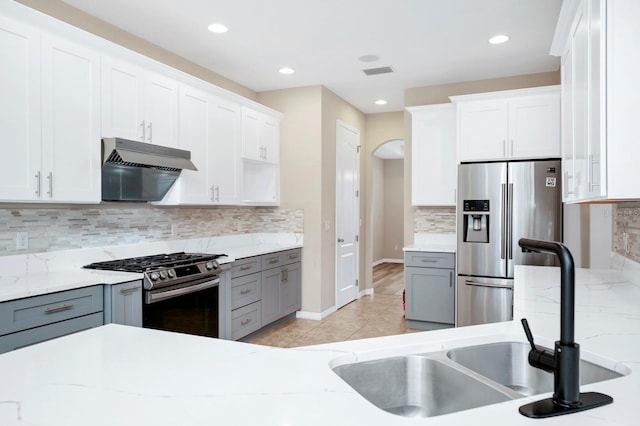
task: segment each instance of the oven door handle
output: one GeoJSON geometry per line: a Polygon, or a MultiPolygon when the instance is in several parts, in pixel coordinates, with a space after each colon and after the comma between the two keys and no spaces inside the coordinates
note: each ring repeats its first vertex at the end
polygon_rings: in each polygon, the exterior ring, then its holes
{"type": "Polygon", "coordinates": [[[157,292],[146,292],[146,303],[149,304],[176,297],[199,291],[213,287],[218,286],[220,282],[220,278],[215,278],[217,279],[207,281],[202,283],[189,286],[183,287],[173,290],[169,290],[157,292]]]}

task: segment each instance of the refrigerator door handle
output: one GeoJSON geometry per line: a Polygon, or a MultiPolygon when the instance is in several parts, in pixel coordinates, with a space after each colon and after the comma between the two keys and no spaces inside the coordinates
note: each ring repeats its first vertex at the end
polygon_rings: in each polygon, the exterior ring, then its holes
{"type": "Polygon", "coordinates": [[[473,281],[469,280],[465,280],[465,284],[467,285],[481,287],[495,288],[506,289],[513,289],[513,286],[511,285],[491,284],[489,283],[480,283],[473,281]]]}
{"type": "Polygon", "coordinates": [[[506,196],[507,194],[506,188],[506,184],[501,184],[501,217],[500,221],[501,225],[501,259],[506,259],[506,246],[507,210],[506,196]]]}
{"type": "Polygon", "coordinates": [[[509,261],[513,259],[513,185],[511,182],[508,186],[508,195],[507,193],[508,201],[508,233],[507,237],[508,257],[509,261]]]}

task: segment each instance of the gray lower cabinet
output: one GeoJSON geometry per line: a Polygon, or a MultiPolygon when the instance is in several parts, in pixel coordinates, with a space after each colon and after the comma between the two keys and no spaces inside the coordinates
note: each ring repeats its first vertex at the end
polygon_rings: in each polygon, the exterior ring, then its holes
{"type": "Polygon", "coordinates": [[[142,327],[142,306],[143,302],[142,295],[142,280],[135,281],[114,285],[104,285],[104,323],[107,324],[111,323],[142,327]]]}
{"type": "Polygon", "coordinates": [[[9,301],[0,303],[0,352],[5,352],[94,327],[102,325],[104,321],[103,310],[103,286],[99,285],[9,301]]]}
{"type": "Polygon", "coordinates": [[[455,322],[455,253],[406,252],[405,259],[406,320],[408,327],[429,330],[453,327],[455,322]]]}
{"type": "Polygon", "coordinates": [[[235,341],[275,321],[300,309],[301,305],[301,249],[294,249],[241,259],[235,261],[230,271],[231,279],[227,317],[229,321],[226,335],[235,341]]]}

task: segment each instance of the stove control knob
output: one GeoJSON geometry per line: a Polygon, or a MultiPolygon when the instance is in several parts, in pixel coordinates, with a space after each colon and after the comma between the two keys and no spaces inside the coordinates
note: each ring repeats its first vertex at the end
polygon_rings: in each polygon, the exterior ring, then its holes
{"type": "Polygon", "coordinates": [[[149,276],[149,278],[153,281],[157,281],[159,277],[159,276],[156,272],[152,272],[149,276]]]}
{"type": "Polygon", "coordinates": [[[214,263],[210,261],[205,264],[205,268],[208,270],[210,270],[214,269],[214,263]]]}
{"type": "Polygon", "coordinates": [[[159,274],[161,279],[166,279],[167,277],[167,272],[163,270],[162,272],[161,270],[159,274]]]}
{"type": "Polygon", "coordinates": [[[167,274],[169,278],[174,278],[175,276],[174,270],[171,269],[167,271],[167,274]]]}

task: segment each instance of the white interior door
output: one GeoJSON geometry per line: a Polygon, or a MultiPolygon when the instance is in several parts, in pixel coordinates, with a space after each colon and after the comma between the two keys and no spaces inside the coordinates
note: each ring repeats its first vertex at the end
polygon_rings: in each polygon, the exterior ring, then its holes
{"type": "Polygon", "coordinates": [[[358,130],[337,120],[336,127],[336,235],[337,240],[336,247],[336,307],[338,308],[358,298],[358,282],[359,278],[358,263],[359,204],[359,151],[360,135],[358,130]]]}

